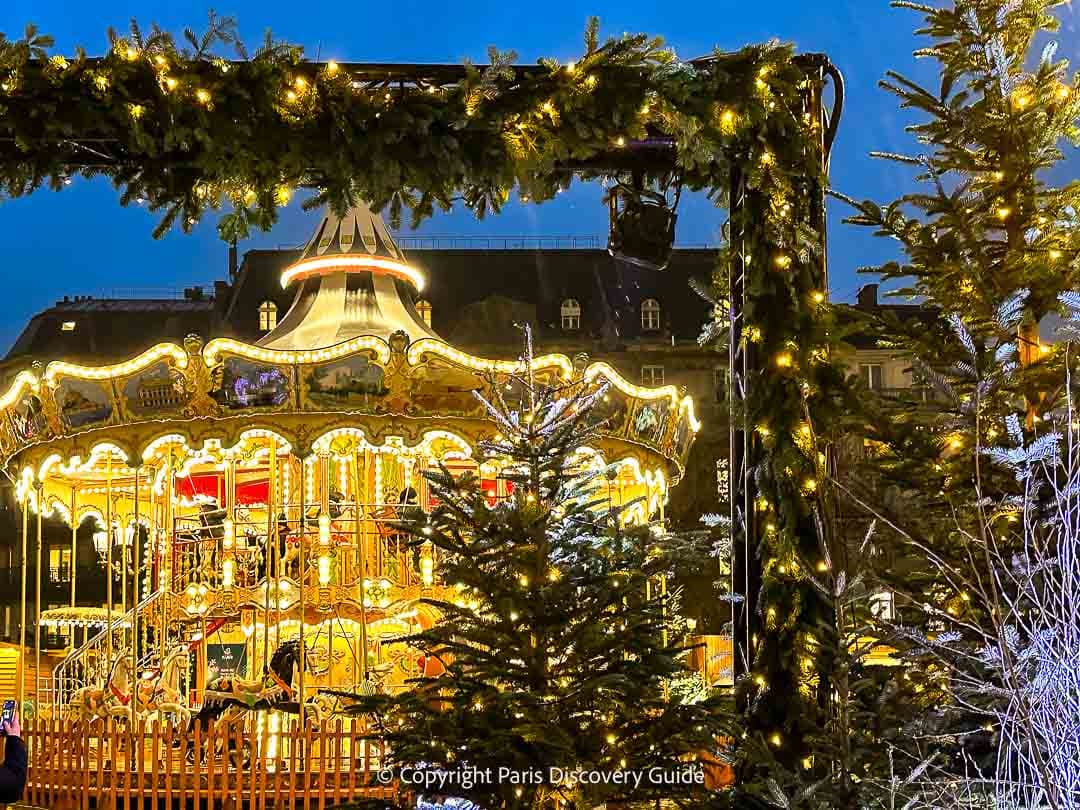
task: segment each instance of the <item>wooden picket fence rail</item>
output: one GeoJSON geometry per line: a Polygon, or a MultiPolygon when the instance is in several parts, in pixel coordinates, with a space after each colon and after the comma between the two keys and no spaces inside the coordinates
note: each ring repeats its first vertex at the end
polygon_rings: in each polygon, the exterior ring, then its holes
{"type": "Polygon", "coordinates": [[[249,714],[246,730],[243,723],[196,728],[192,734],[166,723],[138,721],[130,731],[124,723],[95,721],[91,724],[55,719],[30,720],[24,725],[23,734],[28,749],[29,771],[24,801],[33,806],[67,810],[192,807],[262,810],[272,808],[325,808],[365,797],[391,800],[399,795],[396,784],[381,785],[377,777],[385,755],[381,743],[364,740],[360,722],[333,720],[316,729],[310,722],[300,727],[296,718],[282,718],[277,732],[267,722],[256,725],[249,714]]]}

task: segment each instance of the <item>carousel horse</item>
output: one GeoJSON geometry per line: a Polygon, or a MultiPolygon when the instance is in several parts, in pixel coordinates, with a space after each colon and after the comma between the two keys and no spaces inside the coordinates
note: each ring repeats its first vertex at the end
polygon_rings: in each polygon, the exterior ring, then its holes
{"type": "Polygon", "coordinates": [[[179,644],[167,654],[156,677],[139,682],[137,710],[141,713],[169,714],[186,725],[190,723],[191,714],[180,691],[180,682],[183,675],[188,670],[190,661],[190,652],[187,644],[179,644]]]}
{"type": "Polygon", "coordinates": [[[89,685],[76,690],[68,704],[68,710],[77,714],[80,719],[86,720],[128,717],[130,711],[129,707],[132,697],[130,686],[129,654],[121,651],[102,687],[89,685]]]}
{"type": "MultiPolygon", "coordinates": [[[[300,707],[293,684],[300,665],[300,648],[298,639],[283,642],[273,654],[262,677],[248,680],[231,676],[219,676],[206,685],[202,709],[190,718],[189,731],[193,733],[196,727],[206,730],[212,720],[220,727],[230,725],[247,712],[267,710],[299,715],[300,707]]],[[[247,767],[250,763],[250,744],[245,737],[242,751],[235,751],[232,735],[227,736],[227,755],[236,767],[247,767]]],[[[319,727],[322,722],[322,713],[319,703],[309,699],[303,706],[319,727]]],[[[187,756],[189,762],[194,760],[194,737],[189,734],[187,756]]]]}
{"type": "MultiPolygon", "coordinates": [[[[299,715],[300,705],[296,697],[297,691],[294,687],[295,678],[300,664],[300,648],[298,640],[294,639],[282,643],[273,654],[262,677],[248,680],[234,676],[219,676],[206,685],[202,709],[191,718],[191,729],[197,724],[204,729],[210,720],[219,720],[228,710],[251,711],[271,710],[299,715]]],[[[316,724],[321,724],[322,718],[319,705],[311,699],[305,703],[305,710],[314,717],[316,724]]],[[[229,717],[235,716],[238,712],[229,711],[229,717]]]]}

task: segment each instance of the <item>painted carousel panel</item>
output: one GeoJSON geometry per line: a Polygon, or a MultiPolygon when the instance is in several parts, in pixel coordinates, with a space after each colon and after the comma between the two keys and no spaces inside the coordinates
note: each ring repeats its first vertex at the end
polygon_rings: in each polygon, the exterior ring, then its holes
{"type": "Polygon", "coordinates": [[[638,440],[652,443],[656,443],[662,435],[671,410],[671,403],[664,398],[640,403],[633,419],[632,437],[638,440]]]}
{"type": "Polygon", "coordinates": [[[55,397],[64,426],[69,430],[76,430],[109,422],[114,412],[114,408],[109,383],[105,383],[75,378],[63,378],[55,390],[55,397]]]}
{"type": "Polygon", "coordinates": [[[602,424],[602,430],[612,435],[622,435],[625,430],[631,402],[627,396],[613,386],[597,401],[594,407],[595,418],[602,424]]]}
{"type": "Polygon", "coordinates": [[[286,372],[275,366],[238,357],[229,357],[223,362],[221,385],[212,395],[219,405],[229,410],[238,410],[250,408],[279,408],[288,402],[290,385],[286,372]]]}
{"type": "Polygon", "coordinates": [[[136,418],[165,412],[180,411],[190,401],[190,395],[185,386],[183,374],[165,362],[159,362],[126,380],[121,389],[121,397],[124,410],[136,418]]]}
{"type": "Polygon", "coordinates": [[[47,422],[40,397],[30,390],[15,402],[8,412],[10,417],[10,428],[17,442],[23,443],[45,438],[48,434],[47,422]]]}
{"type": "Polygon", "coordinates": [[[385,374],[382,368],[363,355],[355,355],[333,362],[307,367],[302,372],[304,409],[329,410],[345,409],[352,410],[371,410],[377,401],[389,393],[384,380],[385,374]]]}

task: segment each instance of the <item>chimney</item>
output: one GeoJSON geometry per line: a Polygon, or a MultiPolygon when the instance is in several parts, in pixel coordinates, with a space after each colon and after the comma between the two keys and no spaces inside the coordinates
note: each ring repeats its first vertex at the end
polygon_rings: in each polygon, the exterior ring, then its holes
{"type": "Polygon", "coordinates": [[[857,306],[866,309],[872,309],[878,307],[878,291],[879,285],[875,283],[862,286],[858,291],[857,296],[857,306]]]}
{"type": "Polygon", "coordinates": [[[228,257],[228,277],[230,281],[234,281],[238,271],[238,254],[237,245],[234,240],[229,246],[228,257]]]}

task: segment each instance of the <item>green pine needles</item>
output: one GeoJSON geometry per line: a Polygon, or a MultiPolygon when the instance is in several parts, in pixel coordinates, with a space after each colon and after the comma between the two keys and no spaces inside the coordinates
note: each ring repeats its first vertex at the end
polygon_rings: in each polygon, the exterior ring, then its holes
{"type": "Polygon", "coordinates": [[[667,535],[659,525],[623,527],[624,509],[610,508],[606,472],[587,448],[598,440],[595,404],[604,389],[582,382],[554,386],[525,371],[486,405],[501,431],[480,449],[487,458],[502,458],[514,494],[498,503],[471,477],[456,479],[444,470],[428,476],[438,503],[430,515],[406,526],[418,544],[431,543],[439,556],[439,573],[457,597],[426,602],[442,616],[437,624],[409,641],[444,671],[417,679],[412,690],[399,696],[370,698],[359,709],[374,716],[373,732],[388,745],[394,768],[405,784],[419,785],[419,793],[469,797],[485,808],[584,808],[615,799],[679,798],[701,807],[707,792],[699,756],[713,757],[720,746],[721,720],[717,700],[701,690],[685,690],[685,627],[676,614],[677,601],[663,585],[676,560],[690,552],[684,540],[667,535]]]}

